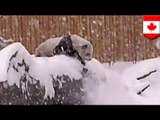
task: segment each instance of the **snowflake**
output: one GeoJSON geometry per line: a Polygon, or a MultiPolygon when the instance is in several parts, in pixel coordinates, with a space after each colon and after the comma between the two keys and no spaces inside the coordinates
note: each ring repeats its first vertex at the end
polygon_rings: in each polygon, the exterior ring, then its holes
{"type": "Polygon", "coordinates": [[[102,26],[102,22],[99,22],[99,25],[102,26]]]}
{"type": "Polygon", "coordinates": [[[82,25],[81,24],[82,30],[85,30],[85,27],[82,25]]]}
{"type": "Polygon", "coordinates": [[[100,35],[96,34],[97,37],[100,37],[98,36],[100,35]]]}
{"type": "Polygon", "coordinates": [[[62,21],[66,22],[66,17],[62,17],[62,21]]]}
{"type": "Polygon", "coordinates": [[[94,19],[93,24],[96,24],[96,21],[94,19]]]}

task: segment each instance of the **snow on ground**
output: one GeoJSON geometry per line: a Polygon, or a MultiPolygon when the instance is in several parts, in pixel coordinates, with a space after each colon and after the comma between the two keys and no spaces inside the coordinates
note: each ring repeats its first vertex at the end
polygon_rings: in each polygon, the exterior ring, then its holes
{"type": "MultiPolygon", "coordinates": [[[[52,76],[56,78],[58,76],[67,75],[73,80],[77,80],[82,79],[85,93],[85,104],[144,104],[160,104],[160,69],[159,71],[160,65],[160,59],[158,58],[151,59],[140,61],[135,64],[131,62],[118,62],[113,65],[109,67],[107,63],[102,64],[97,60],[93,58],[92,60],[87,62],[85,68],[88,69],[88,73],[83,73],[83,65],[76,59],[68,57],[63,55],[59,55],[52,57],[35,57],[34,55],[30,55],[29,53],[21,43],[13,43],[0,51],[0,75],[1,73],[0,81],[8,81],[9,85],[13,85],[14,83],[18,86],[20,86],[20,80],[24,74],[28,81],[32,78],[39,80],[41,85],[45,87],[45,99],[47,96],[54,97],[55,95],[55,91],[53,87],[54,85],[52,76]],[[137,93],[143,90],[147,85],[150,85],[146,90],[139,95],[137,93]]],[[[60,89],[63,85],[65,81],[58,81],[60,89]]],[[[25,90],[25,85],[21,88],[25,90]]]]}
{"type": "Polygon", "coordinates": [[[92,89],[90,89],[86,92],[88,93],[87,104],[94,104],[98,105],[111,104],[113,105],[118,104],[136,104],[137,99],[140,98],[135,92],[130,91],[130,89],[127,89],[123,83],[121,77],[118,73],[113,71],[108,70],[106,71],[107,81],[103,81],[98,84],[94,84],[94,87],[91,83],[92,86],[92,89]],[[139,98],[136,99],[134,98],[135,96],[139,98]]]}
{"type": "MultiPolygon", "coordinates": [[[[110,66],[106,63],[102,65],[104,65],[106,69],[116,72],[120,75],[119,76],[114,74],[108,72],[108,76],[112,76],[110,78],[111,82],[113,80],[114,82],[114,78],[115,76],[121,81],[121,85],[122,83],[129,92],[130,89],[130,94],[127,95],[128,97],[129,95],[132,101],[127,101],[126,103],[123,99],[122,103],[123,104],[160,104],[160,83],[159,78],[160,80],[160,69],[159,71],[160,65],[160,60],[159,58],[155,58],[153,59],[149,59],[137,62],[138,63],[134,64],[130,62],[118,62],[114,64],[114,66],[107,67],[110,66]],[[148,85],[151,85],[140,95],[135,95],[132,93],[136,93],[143,88],[148,85]],[[157,71],[150,74],[146,77],[142,79],[138,80],[136,79],[143,76],[149,73],[155,70],[157,71]]],[[[123,95],[119,97],[117,97],[117,103],[120,104],[121,104],[119,100],[124,98],[125,92],[123,92],[125,91],[121,92],[123,95]]],[[[115,86],[120,86],[115,84],[119,84],[117,80],[116,83],[110,82],[115,86]]],[[[116,90],[117,94],[116,92],[117,95],[119,92],[120,91],[116,90]]],[[[111,91],[113,88],[114,87],[111,87],[111,91]]],[[[113,100],[112,102],[111,104],[113,104],[113,100]]],[[[108,99],[107,97],[106,102],[108,99]]],[[[108,104],[108,102],[105,103],[108,104]]],[[[110,99],[112,100],[114,99],[110,99]]]]}
{"type": "MultiPolygon", "coordinates": [[[[116,68],[121,69],[121,66],[123,69],[128,67],[126,66],[130,66],[131,63],[129,63],[125,66],[125,64],[120,62],[118,65],[114,66],[112,66],[109,68],[106,67],[108,63],[102,64],[103,66],[104,67],[96,71],[99,73],[105,73],[107,79],[102,81],[96,81],[96,79],[93,79],[97,82],[92,83],[94,82],[90,80],[90,82],[86,83],[88,96],[87,97],[87,104],[93,104],[100,105],[109,104],[113,105],[125,104],[123,105],[130,104],[145,104],[145,99],[137,94],[137,92],[130,86],[124,82],[124,78],[121,74],[122,70],[120,71],[118,73],[118,70],[116,68]],[[104,72],[103,68],[107,69],[104,72]],[[113,67],[117,67],[115,68],[113,67]]],[[[92,68],[96,67],[98,65],[92,64],[92,68]]],[[[132,78],[129,78],[128,81],[133,80],[132,78]]],[[[145,86],[141,86],[142,87],[138,89],[140,90],[145,86]]],[[[138,84],[141,85],[141,83],[138,84]]],[[[136,81],[135,78],[134,80],[136,81]]]]}
{"type": "Polygon", "coordinates": [[[145,74],[151,73],[151,74],[143,79],[138,80],[142,83],[147,82],[150,84],[150,87],[146,90],[143,92],[142,97],[144,97],[146,99],[146,103],[149,104],[160,104],[160,58],[158,57],[159,58],[150,59],[138,62],[136,65],[132,66],[125,70],[124,69],[123,75],[125,75],[131,78],[132,76],[132,78],[136,78],[145,74]],[[151,72],[151,71],[157,71],[152,73],[151,72]]]}
{"type": "Polygon", "coordinates": [[[133,62],[129,62],[117,61],[119,62],[115,62],[114,64],[109,65],[109,63],[103,63],[103,66],[107,69],[108,69],[119,72],[120,73],[126,68],[132,65],[134,65],[133,62]]]}

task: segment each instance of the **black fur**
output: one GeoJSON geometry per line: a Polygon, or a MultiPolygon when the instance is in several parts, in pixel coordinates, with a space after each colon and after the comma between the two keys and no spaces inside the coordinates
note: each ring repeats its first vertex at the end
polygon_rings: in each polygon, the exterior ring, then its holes
{"type": "Polygon", "coordinates": [[[72,41],[70,37],[70,35],[66,37],[63,37],[63,38],[55,48],[53,52],[55,55],[63,54],[68,56],[77,58],[84,66],[85,64],[85,63],[81,57],[78,52],[73,46],[72,41]]]}

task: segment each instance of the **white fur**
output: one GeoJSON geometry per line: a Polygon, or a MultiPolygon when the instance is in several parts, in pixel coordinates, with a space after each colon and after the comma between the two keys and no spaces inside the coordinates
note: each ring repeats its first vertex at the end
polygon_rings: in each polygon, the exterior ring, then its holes
{"type": "Polygon", "coordinates": [[[47,57],[55,55],[53,54],[53,50],[58,44],[63,37],[58,37],[56,38],[51,38],[42,43],[37,47],[39,48],[36,48],[35,55],[38,56],[42,56],[44,57],[47,56],[45,57],[49,56],[47,57]]]}
{"type": "MultiPolygon", "coordinates": [[[[84,60],[88,60],[92,58],[93,52],[93,47],[91,43],[85,39],[80,37],[81,36],[75,35],[71,35],[71,39],[73,43],[74,48],[78,51],[80,55],[84,60]],[[82,48],[83,45],[87,45],[87,48],[85,49],[82,48]]],[[[37,47],[39,48],[36,48],[35,55],[38,56],[46,57],[47,56],[49,57],[54,56],[53,51],[54,49],[58,44],[63,37],[59,37],[55,38],[51,38],[42,43],[37,47]]]]}
{"type": "Polygon", "coordinates": [[[93,46],[90,42],[83,38],[77,35],[71,35],[71,39],[73,43],[74,48],[78,51],[80,55],[84,60],[88,60],[92,58],[93,54],[93,46]],[[87,45],[87,48],[85,49],[82,48],[83,45],[87,45]],[[90,55],[87,55],[88,52],[90,55]]]}

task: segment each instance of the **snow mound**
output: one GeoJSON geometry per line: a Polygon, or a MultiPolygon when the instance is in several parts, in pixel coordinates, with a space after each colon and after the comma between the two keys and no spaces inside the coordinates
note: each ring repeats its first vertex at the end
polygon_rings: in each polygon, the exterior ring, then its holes
{"type": "Polygon", "coordinates": [[[140,96],[145,99],[143,102],[143,104],[160,104],[160,85],[160,80],[159,82],[160,76],[160,59],[159,57],[157,58],[149,59],[141,61],[138,62],[138,63],[127,68],[123,71],[124,82],[132,89],[139,89],[143,88],[148,85],[151,85],[143,92],[144,93],[140,96]]]}
{"type": "Polygon", "coordinates": [[[13,85],[16,84],[17,86],[22,88],[24,92],[27,90],[26,84],[23,83],[24,80],[31,83],[38,81],[40,82],[41,86],[45,86],[45,94],[44,98],[48,97],[52,98],[56,95],[55,94],[54,86],[58,86],[60,90],[66,82],[66,81],[56,77],[69,76],[69,81],[80,80],[83,78],[82,72],[83,74],[83,67],[79,61],[73,58],[72,58],[62,55],[51,57],[35,57],[34,55],[30,55],[29,53],[21,43],[14,43],[0,51],[0,75],[1,73],[0,82],[2,82],[7,81],[9,85],[13,85]]]}
{"type": "MultiPolygon", "coordinates": [[[[61,101],[66,101],[66,103],[71,104],[86,104],[84,103],[90,94],[90,90],[95,88],[93,87],[97,85],[107,81],[106,70],[102,64],[97,60],[93,58],[92,60],[88,61],[86,61],[86,66],[82,65],[80,61],[75,58],[68,57],[64,55],[56,55],[52,57],[35,57],[35,55],[30,55],[30,54],[22,44],[17,42],[10,45],[0,51],[0,72],[1,76],[0,78],[0,82],[7,82],[8,86],[12,86],[16,85],[17,87],[22,89],[22,92],[27,94],[26,96],[32,96],[32,93],[28,92],[32,90],[28,86],[31,84],[35,85],[40,84],[40,89],[44,89],[44,99],[52,98],[57,100],[56,102],[61,104],[60,100],[61,101]]],[[[27,97],[25,98],[28,99],[27,97]]]]}
{"type": "Polygon", "coordinates": [[[137,63],[129,67],[123,71],[123,74],[127,75],[127,73],[130,77],[137,78],[142,76],[145,75],[145,74],[158,69],[160,68],[160,58],[155,58],[153,59],[149,59],[137,62],[137,63]]]}
{"type": "Polygon", "coordinates": [[[99,99],[103,102],[98,101],[98,99],[96,99],[98,103],[111,104],[125,104],[123,105],[130,104],[136,104],[140,105],[143,104],[147,105],[160,104],[160,80],[159,82],[160,74],[160,61],[159,57],[157,58],[149,59],[141,61],[138,61],[135,65],[130,62],[119,62],[115,63],[115,65],[109,67],[107,63],[103,64],[107,70],[106,74],[108,79],[108,84],[102,86],[102,87],[103,88],[99,87],[99,95],[99,99]],[[138,95],[137,93],[142,93],[138,95]]]}

